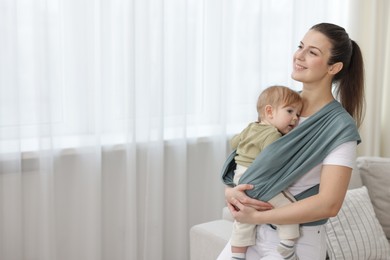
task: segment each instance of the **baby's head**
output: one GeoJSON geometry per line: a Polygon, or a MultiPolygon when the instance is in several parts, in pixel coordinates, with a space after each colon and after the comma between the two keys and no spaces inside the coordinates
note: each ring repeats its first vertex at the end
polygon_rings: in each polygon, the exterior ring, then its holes
{"type": "Polygon", "coordinates": [[[257,103],[258,121],[264,123],[271,124],[278,128],[278,130],[284,134],[296,126],[297,120],[302,108],[303,104],[302,100],[299,93],[287,87],[283,86],[275,85],[276,86],[271,86],[264,90],[260,95],[257,103]],[[288,119],[290,113],[291,115],[291,120],[288,119]],[[281,112],[282,109],[287,110],[282,113],[281,112]],[[278,119],[282,118],[282,120],[278,119]]]}

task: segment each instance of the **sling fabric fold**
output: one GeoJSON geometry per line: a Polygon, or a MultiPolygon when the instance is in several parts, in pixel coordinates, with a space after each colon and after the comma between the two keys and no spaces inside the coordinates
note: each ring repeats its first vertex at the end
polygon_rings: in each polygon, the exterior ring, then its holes
{"type": "MultiPolygon", "coordinates": [[[[267,201],[288,187],[295,181],[314,167],[323,161],[326,156],[334,149],[338,146],[346,142],[355,141],[359,144],[361,140],[354,120],[345,110],[338,101],[334,100],[325,106],[319,111],[300,124],[293,130],[265,148],[255,159],[241,178],[239,183],[243,183],[254,184],[254,189],[245,191],[249,196],[263,201],[267,201]]],[[[227,185],[234,186],[233,179],[236,165],[234,159],[237,151],[233,151],[226,160],[221,173],[223,182],[227,185]]]]}

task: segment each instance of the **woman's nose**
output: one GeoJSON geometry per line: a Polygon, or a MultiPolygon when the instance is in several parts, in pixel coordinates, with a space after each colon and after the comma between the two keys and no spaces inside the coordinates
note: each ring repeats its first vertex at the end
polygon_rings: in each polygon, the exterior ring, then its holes
{"type": "Polygon", "coordinates": [[[305,51],[302,49],[298,50],[297,50],[295,54],[295,58],[301,60],[303,60],[304,59],[305,51]]]}

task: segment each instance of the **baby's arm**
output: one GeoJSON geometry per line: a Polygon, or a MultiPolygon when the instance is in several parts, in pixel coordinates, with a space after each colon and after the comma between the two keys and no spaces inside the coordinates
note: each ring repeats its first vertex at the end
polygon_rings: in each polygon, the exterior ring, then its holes
{"type": "Polygon", "coordinates": [[[241,138],[241,136],[242,135],[238,134],[234,136],[233,137],[230,141],[230,145],[233,150],[236,149],[237,149],[239,143],[241,138]]]}

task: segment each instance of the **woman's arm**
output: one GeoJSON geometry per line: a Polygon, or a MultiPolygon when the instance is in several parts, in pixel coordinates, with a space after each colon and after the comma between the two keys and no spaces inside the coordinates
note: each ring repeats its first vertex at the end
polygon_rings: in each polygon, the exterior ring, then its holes
{"type": "Polygon", "coordinates": [[[268,223],[277,224],[290,224],[311,222],[335,216],[341,208],[348,186],[352,171],[350,167],[331,165],[323,165],[321,173],[320,189],[318,194],[296,202],[287,206],[266,211],[260,212],[253,209],[241,203],[239,199],[234,198],[230,200],[231,205],[229,208],[236,220],[243,223],[260,224],[268,223]]]}
{"type": "Polygon", "coordinates": [[[253,185],[247,184],[241,184],[234,187],[226,187],[225,190],[225,197],[227,205],[229,209],[234,208],[232,204],[232,200],[236,200],[238,201],[243,205],[245,205],[252,208],[256,210],[262,211],[272,209],[272,205],[266,202],[260,201],[256,199],[250,198],[250,197],[246,195],[245,190],[248,190],[253,189],[253,185]]]}

